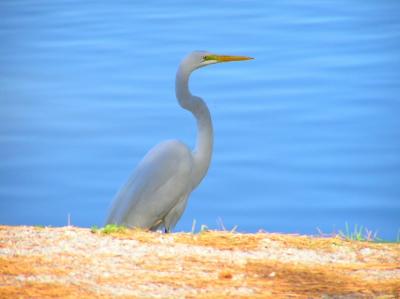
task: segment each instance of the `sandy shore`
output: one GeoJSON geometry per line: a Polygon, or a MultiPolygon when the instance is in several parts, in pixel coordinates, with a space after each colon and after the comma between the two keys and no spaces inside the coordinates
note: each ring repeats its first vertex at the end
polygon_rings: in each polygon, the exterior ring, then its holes
{"type": "Polygon", "coordinates": [[[248,234],[214,231],[192,234],[186,233],[162,234],[134,230],[108,235],[98,232],[94,233],[89,229],[73,227],[49,228],[0,226],[0,298],[203,298],[393,298],[400,298],[400,244],[387,244],[366,242],[346,241],[339,238],[320,238],[304,236],[261,233],[248,234]]]}

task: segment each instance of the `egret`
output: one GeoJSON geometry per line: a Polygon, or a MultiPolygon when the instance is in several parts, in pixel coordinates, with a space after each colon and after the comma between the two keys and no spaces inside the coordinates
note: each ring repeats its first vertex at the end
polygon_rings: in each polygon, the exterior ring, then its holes
{"type": "Polygon", "coordinates": [[[208,65],[225,62],[249,60],[254,58],[243,56],[237,56],[219,55],[203,51],[194,51],[185,57],[180,64],[176,76],[175,90],[177,99],[181,107],[191,112],[197,121],[197,138],[195,147],[192,151],[187,145],[177,140],[170,140],[162,142],[149,151],[141,161],[126,183],[117,194],[112,203],[106,223],[111,224],[124,225],[130,227],[138,227],[154,231],[163,228],[167,232],[171,232],[185,210],[190,193],[197,187],[206,174],[210,164],[213,145],[213,127],[210,112],[205,102],[200,97],[192,95],[188,86],[190,74],[195,70],[208,65]]]}

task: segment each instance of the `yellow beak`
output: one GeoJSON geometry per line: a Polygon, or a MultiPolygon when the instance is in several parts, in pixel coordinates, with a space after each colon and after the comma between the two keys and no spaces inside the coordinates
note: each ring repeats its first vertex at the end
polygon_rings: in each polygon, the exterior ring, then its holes
{"type": "Polygon", "coordinates": [[[204,61],[211,60],[219,62],[224,62],[239,61],[255,59],[250,57],[244,56],[238,56],[220,55],[212,54],[204,57],[204,61]]]}
{"type": "Polygon", "coordinates": [[[255,58],[244,56],[238,56],[220,55],[215,55],[215,60],[217,60],[219,62],[225,62],[238,61],[251,60],[255,58]]]}

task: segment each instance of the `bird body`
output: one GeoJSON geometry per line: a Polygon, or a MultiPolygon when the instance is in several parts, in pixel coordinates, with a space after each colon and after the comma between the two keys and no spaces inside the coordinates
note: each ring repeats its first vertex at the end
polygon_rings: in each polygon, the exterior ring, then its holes
{"type": "Polygon", "coordinates": [[[167,217],[169,213],[175,214],[180,211],[173,211],[177,205],[182,206],[182,213],[185,206],[187,198],[192,189],[191,175],[193,162],[191,151],[186,145],[176,140],[170,140],[161,143],[149,151],[139,164],[134,172],[117,195],[112,208],[107,222],[127,225],[133,227],[142,227],[155,230],[160,226],[164,224],[167,230],[174,226],[177,222],[172,221],[167,217]]]}
{"type": "Polygon", "coordinates": [[[193,70],[214,63],[252,59],[244,56],[227,56],[217,55],[202,51],[196,51],[189,54],[181,63],[176,74],[176,96],[181,107],[191,112],[197,120],[197,142],[193,151],[180,141],[176,140],[170,140],[162,142],[149,151],[138,165],[136,169],[114,199],[106,223],[110,223],[154,230],[164,227],[166,232],[170,232],[180,218],[186,206],[189,195],[198,185],[207,173],[211,160],[213,141],[213,130],[211,116],[207,106],[201,98],[191,94],[188,87],[189,77],[193,70]]]}

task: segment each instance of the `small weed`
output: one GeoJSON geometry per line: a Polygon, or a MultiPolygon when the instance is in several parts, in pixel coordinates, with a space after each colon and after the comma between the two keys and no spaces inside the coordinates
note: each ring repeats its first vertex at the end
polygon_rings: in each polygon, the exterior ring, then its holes
{"type": "Polygon", "coordinates": [[[363,241],[383,241],[376,235],[379,235],[377,231],[373,232],[373,231],[363,227],[364,226],[358,226],[356,223],[353,230],[351,230],[348,223],[346,221],[345,226],[345,231],[339,230],[338,235],[344,239],[346,240],[363,241]]]}
{"type": "Polygon", "coordinates": [[[106,234],[117,233],[123,233],[128,228],[125,226],[113,224],[108,224],[102,229],[102,233],[106,234]]]}
{"type": "Polygon", "coordinates": [[[91,227],[91,232],[94,233],[112,234],[113,233],[122,233],[126,231],[127,229],[127,227],[122,225],[111,224],[107,224],[105,227],[101,228],[100,228],[97,226],[96,225],[91,227]]]}
{"type": "Polygon", "coordinates": [[[226,231],[226,228],[221,217],[218,217],[217,219],[217,223],[222,231],[226,231]]]}
{"type": "Polygon", "coordinates": [[[100,230],[100,228],[96,225],[95,225],[91,227],[91,232],[94,233],[98,233],[100,230]]]}
{"type": "Polygon", "coordinates": [[[208,226],[203,224],[202,226],[201,224],[200,230],[200,234],[201,232],[205,232],[209,231],[209,230],[208,226]]]}
{"type": "Polygon", "coordinates": [[[332,238],[339,237],[345,240],[358,241],[379,242],[383,242],[384,240],[378,237],[378,233],[379,232],[370,230],[367,228],[362,227],[364,226],[359,226],[355,224],[353,229],[350,229],[350,227],[348,223],[346,221],[345,226],[345,230],[340,230],[337,232],[328,233],[324,233],[321,229],[317,227],[317,231],[318,231],[320,237],[328,237],[332,238]]]}
{"type": "Polygon", "coordinates": [[[230,231],[232,233],[236,232],[236,231],[238,227],[236,224],[230,231]]]}
{"type": "Polygon", "coordinates": [[[230,230],[227,229],[223,222],[222,218],[220,216],[217,220],[217,224],[219,225],[219,229],[226,232],[227,231],[231,233],[233,233],[237,230],[238,226],[236,225],[230,230]]]}
{"type": "Polygon", "coordinates": [[[195,234],[196,224],[196,219],[193,219],[191,233],[194,234],[195,234]]]}

